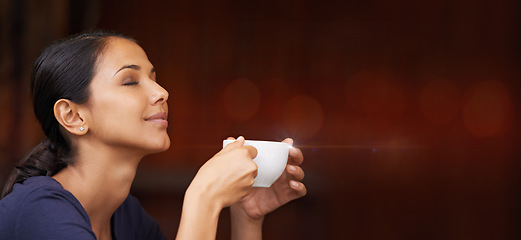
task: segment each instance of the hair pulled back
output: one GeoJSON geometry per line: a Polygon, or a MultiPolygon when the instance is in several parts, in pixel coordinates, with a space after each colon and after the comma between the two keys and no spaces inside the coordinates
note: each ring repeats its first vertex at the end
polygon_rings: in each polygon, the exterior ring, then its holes
{"type": "Polygon", "coordinates": [[[31,151],[11,173],[2,192],[2,198],[11,192],[15,183],[21,183],[32,176],[52,176],[73,162],[73,158],[70,157],[71,149],[70,142],[62,131],[59,123],[54,116],[54,105],[60,99],[67,99],[75,103],[81,104],[87,102],[90,96],[89,85],[94,76],[98,61],[98,57],[104,50],[109,37],[118,37],[133,40],[118,33],[99,31],[93,31],[55,42],[44,50],[34,64],[31,77],[31,89],[34,112],[45,134],[46,138],[31,151]]]}

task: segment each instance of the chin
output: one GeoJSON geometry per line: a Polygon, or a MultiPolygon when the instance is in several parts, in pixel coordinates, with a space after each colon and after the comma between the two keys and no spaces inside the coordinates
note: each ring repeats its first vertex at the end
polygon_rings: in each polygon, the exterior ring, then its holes
{"type": "Polygon", "coordinates": [[[153,148],[151,153],[158,153],[163,152],[169,149],[170,145],[170,140],[168,137],[161,145],[154,149],[153,148]]]}
{"type": "Polygon", "coordinates": [[[161,152],[168,150],[170,146],[170,141],[169,141],[160,149],[160,153],[161,152]]]}

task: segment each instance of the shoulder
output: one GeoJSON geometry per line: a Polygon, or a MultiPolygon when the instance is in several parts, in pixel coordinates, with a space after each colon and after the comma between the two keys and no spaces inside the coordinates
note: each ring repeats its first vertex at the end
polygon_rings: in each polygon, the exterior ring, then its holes
{"type": "Polygon", "coordinates": [[[95,239],[95,235],[91,231],[90,221],[84,209],[75,197],[69,192],[62,188],[60,184],[50,177],[33,177],[28,179],[22,184],[16,184],[13,190],[13,192],[0,201],[0,215],[4,215],[0,220],[0,231],[5,230],[12,233],[13,238],[30,239],[36,237],[40,239],[67,239],[67,237],[77,239],[95,239]]]}
{"type": "Polygon", "coordinates": [[[118,239],[166,239],[161,230],[158,224],[145,210],[141,205],[138,199],[131,195],[129,195],[122,205],[117,209],[113,216],[113,229],[118,239]]]}

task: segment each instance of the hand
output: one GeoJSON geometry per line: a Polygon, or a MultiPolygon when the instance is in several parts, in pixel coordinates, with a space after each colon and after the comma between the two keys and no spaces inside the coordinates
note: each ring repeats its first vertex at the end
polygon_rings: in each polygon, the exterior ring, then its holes
{"type": "MultiPolygon", "coordinates": [[[[271,212],[290,201],[304,196],[307,192],[305,185],[300,182],[304,177],[304,173],[302,169],[299,165],[303,162],[303,156],[301,151],[298,148],[290,147],[288,163],[285,170],[276,182],[272,184],[270,188],[259,188],[255,187],[250,189],[249,193],[237,203],[231,206],[232,217],[234,215],[242,218],[247,217],[252,218],[249,220],[262,219],[267,213],[271,212]]],[[[282,141],[291,145],[293,144],[293,140],[289,138],[282,141]]]]}
{"type": "Polygon", "coordinates": [[[241,199],[246,195],[253,184],[257,171],[257,167],[253,160],[257,154],[257,150],[251,146],[244,146],[244,138],[240,137],[234,142],[229,144],[202,166],[196,175],[189,188],[186,193],[191,194],[195,192],[196,196],[205,198],[217,205],[221,209],[235,203],[241,199]]]}

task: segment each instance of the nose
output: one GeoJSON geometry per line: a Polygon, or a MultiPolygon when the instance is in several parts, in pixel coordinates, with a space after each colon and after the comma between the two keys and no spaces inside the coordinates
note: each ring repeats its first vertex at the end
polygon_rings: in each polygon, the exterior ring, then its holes
{"type": "Polygon", "coordinates": [[[150,95],[152,105],[160,105],[166,103],[168,99],[169,95],[168,91],[161,86],[156,82],[153,82],[152,90],[153,89],[151,96],[150,95]]]}

